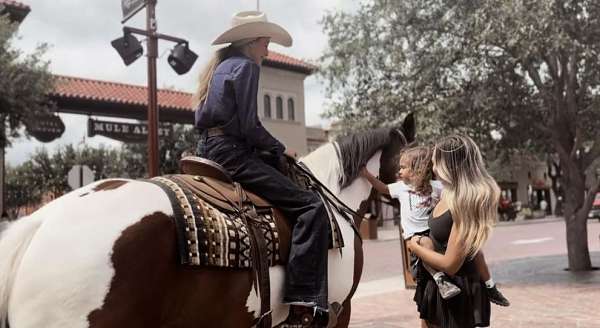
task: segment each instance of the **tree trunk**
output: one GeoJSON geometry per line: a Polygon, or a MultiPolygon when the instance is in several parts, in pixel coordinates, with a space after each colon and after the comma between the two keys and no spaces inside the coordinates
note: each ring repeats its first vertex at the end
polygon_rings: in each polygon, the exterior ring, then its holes
{"type": "Polygon", "coordinates": [[[579,210],[569,218],[566,218],[566,231],[568,255],[569,271],[584,271],[592,269],[588,245],[587,230],[587,213],[585,211],[579,210]]]}
{"type": "Polygon", "coordinates": [[[587,212],[584,208],[585,198],[585,176],[579,170],[577,165],[573,161],[567,160],[564,166],[565,188],[565,196],[564,209],[566,228],[566,235],[568,255],[569,270],[574,271],[583,271],[592,269],[588,245],[587,226],[587,212]]]}
{"type": "Polygon", "coordinates": [[[0,220],[6,219],[7,214],[6,193],[5,186],[6,176],[5,167],[6,169],[5,160],[5,150],[6,142],[5,125],[4,116],[0,116],[0,220]]]}

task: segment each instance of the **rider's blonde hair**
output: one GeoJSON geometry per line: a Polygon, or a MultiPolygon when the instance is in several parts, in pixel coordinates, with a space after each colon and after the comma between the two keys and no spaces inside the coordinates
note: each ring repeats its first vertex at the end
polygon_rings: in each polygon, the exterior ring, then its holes
{"type": "Polygon", "coordinates": [[[438,178],[446,184],[444,190],[446,200],[454,221],[455,226],[458,230],[458,240],[463,249],[466,256],[472,257],[481,249],[491,233],[492,228],[497,219],[497,212],[500,195],[500,190],[496,182],[487,171],[480,150],[476,144],[470,137],[461,135],[451,135],[440,140],[434,145],[433,156],[433,166],[438,178]]]}
{"type": "Polygon", "coordinates": [[[198,87],[192,98],[192,104],[193,108],[198,108],[199,105],[204,102],[207,96],[214,73],[219,64],[237,52],[245,52],[247,46],[257,39],[251,38],[249,39],[243,39],[235,42],[224,48],[217,50],[201,72],[198,81],[198,87]]]}

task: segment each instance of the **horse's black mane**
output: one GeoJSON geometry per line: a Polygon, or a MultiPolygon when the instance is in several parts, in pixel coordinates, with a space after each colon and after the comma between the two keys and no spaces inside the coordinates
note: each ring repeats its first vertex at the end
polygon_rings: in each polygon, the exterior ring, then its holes
{"type": "Polygon", "coordinates": [[[391,128],[382,128],[339,137],[336,140],[337,146],[343,167],[343,174],[340,179],[340,186],[343,188],[349,185],[354,178],[358,176],[360,170],[375,153],[377,151],[390,142],[390,137],[391,128]]]}

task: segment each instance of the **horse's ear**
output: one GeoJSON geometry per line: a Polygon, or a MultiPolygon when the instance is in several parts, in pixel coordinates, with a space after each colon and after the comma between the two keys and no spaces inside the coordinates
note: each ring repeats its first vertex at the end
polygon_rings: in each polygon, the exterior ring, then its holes
{"type": "Polygon", "coordinates": [[[416,129],[416,125],[415,121],[414,114],[415,113],[411,112],[405,117],[402,127],[406,138],[409,143],[415,140],[416,129]]]}

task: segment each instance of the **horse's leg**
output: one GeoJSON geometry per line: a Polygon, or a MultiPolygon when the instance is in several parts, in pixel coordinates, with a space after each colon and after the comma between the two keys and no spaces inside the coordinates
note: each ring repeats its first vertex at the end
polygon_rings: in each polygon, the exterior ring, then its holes
{"type": "Polygon", "coordinates": [[[338,320],[336,328],[340,327],[343,328],[348,327],[350,322],[351,316],[351,297],[355,292],[357,288],[361,278],[362,274],[362,270],[364,262],[364,255],[362,247],[362,241],[356,236],[354,236],[354,267],[353,282],[353,286],[351,290],[351,296],[345,300],[342,305],[343,307],[342,311],[336,320],[338,320]]]}

